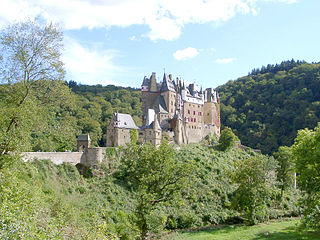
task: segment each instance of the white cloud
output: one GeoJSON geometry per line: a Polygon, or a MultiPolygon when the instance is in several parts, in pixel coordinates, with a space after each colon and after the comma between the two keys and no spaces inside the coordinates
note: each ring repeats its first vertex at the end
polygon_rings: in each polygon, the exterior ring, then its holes
{"type": "Polygon", "coordinates": [[[177,50],[173,55],[173,57],[177,60],[183,60],[190,59],[196,57],[199,53],[200,52],[196,49],[191,47],[188,47],[182,50],[177,50]]]}
{"type": "Polygon", "coordinates": [[[70,80],[74,80],[81,83],[92,84],[100,84],[105,85],[112,84],[119,85],[113,81],[113,77],[120,72],[124,72],[124,70],[114,64],[113,61],[116,56],[117,52],[114,50],[100,51],[96,49],[92,48],[86,47],[82,45],[74,39],[67,37],[65,40],[65,50],[63,55],[63,59],[67,73],[67,75],[70,80]]]}
{"type": "Polygon", "coordinates": [[[138,38],[134,35],[130,37],[129,36],[129,40],[134,41],[138,41],[142,40],[138,38]]]}
{"type": "Polygon", "coordinates": [[[218,59],[217,58],[216,63],[220,63],[225,64],[230,63],[236,60],[236,58],[225,58],[223,59],[218,59]]]}
{"type": "Polygon", "coordinates": [[[66,0],[11,0],[7,1],[2,1],[0,12],[0,26],[15,20],[22,20],[28,17],[34,17],[39,15],[48,20],[61,23],[64,28],[69,29],[94,28],[116,26],[126,27],[136,24],[144,24],[150,27],[150,31],[144,35],[153,40],[161,39],[172,40],[178,38],[184,25],[190,23],[198,23],[221,22],[226,21],[238,14],[256,14],[255,5],[260,1],[268,1],[288,3],[293,3],[297,0],[66,0]]]}

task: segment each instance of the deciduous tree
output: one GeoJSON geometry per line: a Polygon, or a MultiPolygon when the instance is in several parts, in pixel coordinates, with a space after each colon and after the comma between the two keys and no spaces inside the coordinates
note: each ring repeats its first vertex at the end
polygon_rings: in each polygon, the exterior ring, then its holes
{"type": "Polygon", "coordinates": [[[121,171],[124,176],[129,182],[136,193],[137,203],[136,211],[137,223],[140,230],[140,235],[141,239],[146,239],[149,228],[148,217],[156,207],[173,199],[179,195],[181,190],[184,188],[190,177],[191,169],[191,164],[180,160],[176,157],[174,149],[164,141],[158,149],[151,145],[147,144],[142,146],[135,144],[129,145],[124,151],[122,157],[121,171]]]}
{"type": "Polygon", "coordinates": [[[305,196],[301,203],[303,208],[304,219],[304,223],[308,226],[314,228],[318,230],[320,229],[320,123],[318,123],[318,126],[313,130],[306,129],[298,131],[298,134],[292,147],[292,156],[294,157],[296,165],[296,169],[298,174],[298,183],[299,187],[302,191],[305,196]]]}
{"type": "MultiPolygon", "coordinates": [[[[52,24],[46,25],[38,20],[29,20],[29,21],[12,24],[7,27],[0,32],[0,76],[1,80],[0,93],[1,100],[0,105],[0,155],[6,154],[10,151],[22,149],[30,149],[31,140],[31,132],[36,132],[43,131],[50,135],[48,128],[52,127],[58,132],[60,127],[56,123],[67,115],[65,110],[69,108],[72,101],[70,90],[63,83],[64,73],[63,64],[60,58],[62,47],[62,33],[57,27],[52,24]],[[45,120],[51,118],[55,120],[49,124],[45,120]]],[[[71,136],[70,130],[60,134],[71,136]]]]}

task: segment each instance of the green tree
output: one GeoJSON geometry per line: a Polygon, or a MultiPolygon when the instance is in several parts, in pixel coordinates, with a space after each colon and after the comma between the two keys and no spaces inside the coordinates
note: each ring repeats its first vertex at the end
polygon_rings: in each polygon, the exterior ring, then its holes
{"type": "Polygon", "coordinates": [[[314,228],[320,231],[320,209],[319,211],[320,203],[320,123],[318,123],[318,126],[313,130],[306,129],[298,131],[298,134],[292,147],[292,156],[294,157],[296,165],[296,169],[298,174],[298,183],[299,187],[302,191],[305,196],[301,201],[301,205],[303,208],[303,213],[304,217],[303,221],[306,226],[314,228]]]}
{"type": "Polygon", "coordinates": [[[0,95],[1,99],[0,108],[0,154],[2,155],[14,150],[31,149],[31,133],[35,132],[35,136],[39,136],[39,131],[48,135],[50,135],[48,128],[59,130],[57,123],[66,116],[72,102],[70,91],[64,84],[63,80],[64,76],[63,64],[60,59],[60,52],[62,48],[62,33],[53,24],[45,25],[36,20],[13,24],[7,27],[0,32],[0,67],[1,77],[0,95]],[[52,124],[43,124],[49,119],[53,119],[52,124]]]}
{"type": "Polygon", "coordinates": [[[289,147],[283,146],[278,149],[278,152],[274,154],[278,163],[278,166],[276,170],[277,175],[277,179],[280,185],[281,193],[281,199],[284,191],[293,187],[294,181],[294,163],[291,156],[291,148],[289,147]]]}
{"type": "Polygon", "coordinates": [[[270,200],[273,189],[272,188],[274,180],[274,174],[272,174],[276,167],[276,163],[274,159],[260,154],[256,154],[247,158],[241,159],[235,162],[235,169],[231,176],[232,181],[237,186],[234,194],[233,203],[234,208],[244,214],[246,220],[249,225],[253,225],[260,221],[264,221],[268,219],[268,210],[267,205],[270,200]]]}
{"type": "Polygon", "coordinates": [[[141,146],[133,143],[124,149],[121,161],[121,171],[123,175],[131,185],[136,192],[137,204],[136,210],[137,224],[140,230],[140,238],[145,240],[150,229],[148,218],[152,212],[161,204],[167,203],[179,196],[181,190],[186,186],[192,169],[190,163],[179,160],[176,156],[175,150],[168,143],[164,142],[157,148],[148,144],[141,146]]]}
{"type": "Polygon", "coordinates": [[[238,139],[236,135],[233,132],[231,128],[227,127],[225,127],[221,132],[221,134],[219,140],[219,146],[218,146],[220,150],[224,151],[231,148],[235,145],[235,143],[238,139]]]}

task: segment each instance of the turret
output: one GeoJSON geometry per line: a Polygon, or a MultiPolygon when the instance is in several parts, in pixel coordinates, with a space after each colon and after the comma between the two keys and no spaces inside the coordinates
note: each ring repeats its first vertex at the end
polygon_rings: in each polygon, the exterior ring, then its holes
{"type": "Polygon", "coordinates": [[[78,152],[80,152],[87,151],[90,146],[91,140],[89,134],[85,134],[87,135],[79,135],[77,138],[77,148],[78,152]]]}
{"type": "Polygon", "coordinates": [[[141,90],[142,92],[146,92],[149,91],[149,79],[145,76],[143,80],[142,87],[141,85],[141,90]]]}
{"type": "Polygon", "coordinates": [[[118,110],[115,114],[114,123],[114,128],[119,128],[120,122],[118,110]]]}
{"type": "Polygon", "coordinates": [[[156,80],[156,74],[157,73],[153,72],[150,78],[149,85],[149,91],[152,92],[158,92],[158,88],[156,80]]]}

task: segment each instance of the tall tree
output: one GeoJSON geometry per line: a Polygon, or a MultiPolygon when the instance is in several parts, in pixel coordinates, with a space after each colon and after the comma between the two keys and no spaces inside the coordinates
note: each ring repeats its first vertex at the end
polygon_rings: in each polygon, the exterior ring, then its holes
{"type": "Polygon", "coordinates": [[[181,161],[176,157],[174,149],[164,141],[158,149],[148,144],[141,146],[136,144],[132,144],[125,149],[122,156],[121,172],[128,181],[131,184],[137,195],[137,205],[136,210],[137,224],[140,230],[140,239],[146,239],[149,228],[148,217],[151,213],[158,206],[161,204],[166,203],[178,196],[188,181],[192,168],[190,163],[181,161]]]}
{"type": "Polygon", "coordinates": [[[298,131],[298,135],[292,147],[292,156],[294,157],[296,164],[296,169],[298,174],[298,185],[305,197],[302,199],[301,204],[303,208],[303,213],[304,217],[303,222],[308,226],[320,230],[320,208],[319,210],[320,202],[320,123],[318,123],[318,126],[313,130],[306,129],[298,131]]]}
{"type": "Polygon", "coordinates": [[[291,156],[291,148],[286,146],[283,146],[279,148],[278,152],[274,154],[278,163],[277,170],[276,169],[277,175],[277,179],[280,185],[281,193],[281,197],[283,196],[283,192],[287,189],[292,188],[294,185],[294,176],[295,178],[294,171],[294,163],[291,156]]]}
{"type": "Polygon", "coordinates": [[[260,221],[264,221],[268,219],[267,205],[270,200],[273,189],[274,175],[271,173],[275,171],[276,165],[275,160],[271,157],[264,156],[260,154],[256,154],[247,158],[241,159],[235,162],[235,169],[231,176],[232,181],[237,186],[234,194],[233,203],[234,208],[242,212],[248,224],[251,225],[255,224],[260,221]]]}
{"type": "Polygon", "coordinates": [[[64,73],[63,64],[60,58],[62,47],[62,33],[57,27],[52,24],[46,25],[38,20],[30,20],[25,22],[17,23],[8,26],[0,32],[0,77],[2,84],[0,88],[1,105],[0,112],[0,155],[6,154],[10,151],[22,149],[28,149],[28,143],[30,146],[30,134],[33,130],[37,130],[43,121],[47,119],[43,114],[60,111],[56,106],[62,106],[67,108],[70,101],[70,90],[63,84],[64,73]],[[44,107],[50,107],[50,110],[44,107]]]}

